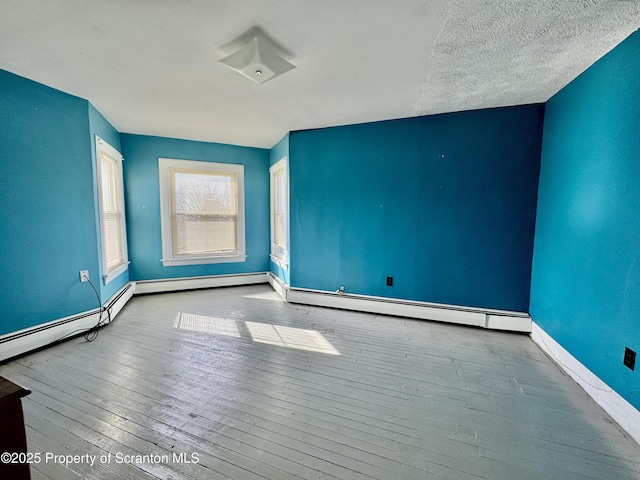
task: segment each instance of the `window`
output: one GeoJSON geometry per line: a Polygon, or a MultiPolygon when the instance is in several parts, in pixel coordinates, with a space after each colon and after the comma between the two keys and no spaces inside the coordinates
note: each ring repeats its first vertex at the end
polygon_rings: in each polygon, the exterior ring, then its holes
{"type": "Polygon", "coordinates": [[[103,283],[106,284],[125,271],[128,267],[124,202],[122,155],[113,147],[96,135],[96,154],[97,164],[100,230],[103,283]]]}
{"type": "Polygon", "coordinates": [[[162,261],[164,266],[170,266],[245,261],[244,188],[244,165],[229,164],[160,158],[159,162],[162,236],[162,261]]]}
{"type": "Polygon", "coordinates": [[[273,262],[278,264],[285,269],[288,268],[289,209],[288,194],[288,181],[287,162],[285,157],[279,161],[270,168],[271,208],[271,257],[273,262]]]}

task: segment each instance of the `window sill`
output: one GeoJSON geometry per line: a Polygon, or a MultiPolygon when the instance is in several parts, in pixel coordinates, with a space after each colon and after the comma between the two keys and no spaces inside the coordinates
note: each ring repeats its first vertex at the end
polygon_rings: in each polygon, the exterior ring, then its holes
{"type": "Polygon", "coordinates": [[[286,270],[290,269],[286,258],[270,254],[271,262],[277,265],[283,269],[286,270]]]}
{"type": "Polygon", "coordinates": [[[126,271],[130,262],[127,262],[120,265],[113,269],[113,270],[102,276],[103,280],[103,284],[106,285],[126,271]]]}
{"type": "Polygon", "coordinates": [[[247,257],[246,255],[231,255],[229,256],[201,257],[189,257],[179,258],[161,259],[163,266],[176,266],[195,265],[206,264],[229,263],[245,262],[247,257]]]}

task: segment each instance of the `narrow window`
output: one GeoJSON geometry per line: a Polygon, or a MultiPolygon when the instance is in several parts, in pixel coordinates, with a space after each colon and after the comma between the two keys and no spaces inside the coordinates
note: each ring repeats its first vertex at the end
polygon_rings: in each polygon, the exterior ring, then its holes
{"type": "Polygon", "coordinates": [[[284,268],[288,268],[289,218],[288,181],[287,161],[285,157],[279,161],[270,168],[271,204],[271,257],[274,262],[284,268]]]}
{"type": "Polygon", "coordinates": [[[244,212],[244,167],[240,165],[195,161],[168,159],[160,158],[159,163],[163,259],[163,265],[168,266],[245,261],[244,212]]]}
{"type": "Polygon", "coordinates": [[[98,179],[98,186],[102,267],[103,281],[105,285],[128,268],[128,258],[126,238],[126,228],[124,204],[123,171],[122,165],[123,157],[116,149],[96,135],[96,152],[98,179]]]}

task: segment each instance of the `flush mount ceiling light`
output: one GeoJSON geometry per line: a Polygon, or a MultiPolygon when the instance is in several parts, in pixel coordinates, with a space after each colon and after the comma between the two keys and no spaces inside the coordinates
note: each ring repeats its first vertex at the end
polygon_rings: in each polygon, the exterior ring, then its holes
{"type": "Polygon", "coordinates": [[[286,60],[287,52],[257,27],[253,28],[226,46],[227,49],[234,48],[234,52],[218,61],[255,82],[261,84],[296,67],[286,60]]]}

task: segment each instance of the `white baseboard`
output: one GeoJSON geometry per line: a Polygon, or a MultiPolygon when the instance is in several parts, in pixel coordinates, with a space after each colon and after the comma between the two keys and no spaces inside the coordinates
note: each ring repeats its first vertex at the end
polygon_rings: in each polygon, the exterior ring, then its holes
{"type": "MultiPolygon", "coordinates": [[[[0,362],[8,359],[48,345],[68,337],[85,332],[93,327],[99,322],[100,312],[98,308],[66,317],[8,334],[0,336],[0,362]]],[[[105,310],[101,321],[105,324],[113,320],[133,294],[133,287],[132,283],[127,283],[105,303],[104,308],[111,312],[109,316],[105,310]]]]}
{"type": "Polygon", "coordinates": [[[283,284],[281,280],[273,274],[268,273],[269,282],[286,302],[319,306],[372,313],[429,320],[492,329],[527,333],[531,333],[531,317],[525,313],[475,308],[441,304],[400,300],[388,298],[292,288],[283,284]]]}
{"type": "Polygon", "coordinates": [[[581,363],[552,338],[538,325],[532,322],[532,328],[531,337],[534,342],[591,396],[636,442],[640,443],[640,412],[581,363]]]}
{"type": "Polygon", "coordinates": [[[288,287],[283,283],[281,279],[272,273],[268,273],[267,278],[269,283],[272,287],[280,296],[283,300],[287,301],[287,295],[288,287]]]}
{"type": "Polygon", "coordinates": [[[135,295],[141,294],[165,292],[218,287],[236,286],[265,283],[268,281],[266,272],[231,275],[223,275],[196,277],[178,278],[140,281],[135,281],[135,295]]]}
{"type": "MultiPolygon", "coordinates": [[[[0,336],[0,362],[46,346],[68,337],[82,333],[94,327],[100,319],[100,309],[94,309],[0,336]]],[[[192,289],[267,283],[267,277],[266,272],[258,273],[235,275],[225,275],[206,277],[192,277],[188,278],[130,282],[124,286],[105,303],[104,307],[110,314],[105,311],[102,317],[103,325],[113,320],[131,297],[135,294],[151,293],[192,289]]]]}
{"type": "MultiPolygon", "coordinates": [[[[94,309],[0,336],[0,362],[46,346],[68,337],[82,333],[94,327],[100,319],[100,309],[94,309]]],[[[105,311],[102,317],[103,325],[113,320],[131,297],[135,294],[151,293],[215,287],[245,285],[267,283],[267,272],[235,275],[223,275],[217,276],[130,282],[125,285],[105,303],[104,308],[109,311],[110,315],[105,311]]]]}

